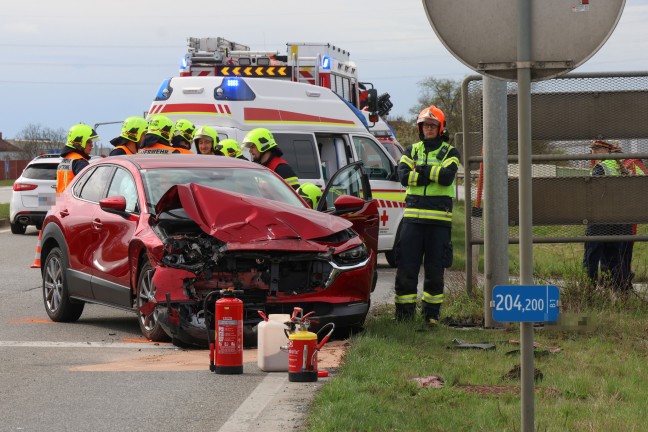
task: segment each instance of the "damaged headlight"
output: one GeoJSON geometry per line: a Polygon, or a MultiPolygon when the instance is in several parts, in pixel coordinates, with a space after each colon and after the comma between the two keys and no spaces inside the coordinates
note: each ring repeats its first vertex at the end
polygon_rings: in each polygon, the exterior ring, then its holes
{"type": "Polygon", "coordinates": [[[363,245],[358,246],[335,255],[334,256],[334,261],[341,265],[351,265],[360,263],[367,259],[369,255],[366,245],[362,244],[363,245]]]}

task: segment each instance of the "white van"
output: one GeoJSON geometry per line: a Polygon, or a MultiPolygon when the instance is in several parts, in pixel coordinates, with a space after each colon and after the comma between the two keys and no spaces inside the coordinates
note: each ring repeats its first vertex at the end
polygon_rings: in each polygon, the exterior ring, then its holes
{"type": "Polygon", "coordinates": [[[364,115],[329,89],[308,84],[261,78],[203,76],[205,77],[174,77],[163,82],[147,115],[163,114],[175,121],[183,117],[199,126],[208,125],[217,129],[220,139],[233,138],[240,143],[249,130],[259,127],[269,128],[283,153],[283,157],[294,169],[301,182],[309,181],[323,188],[329,178],[339,169],[352,162],[362,160],[370,179],[373,196],[379,206],[380,222],[378,250],[385,253],[390,265],[395,266],[394,244],[403,215],[405,190],[397,179],[396,162],[366,128],[364,115]]]}

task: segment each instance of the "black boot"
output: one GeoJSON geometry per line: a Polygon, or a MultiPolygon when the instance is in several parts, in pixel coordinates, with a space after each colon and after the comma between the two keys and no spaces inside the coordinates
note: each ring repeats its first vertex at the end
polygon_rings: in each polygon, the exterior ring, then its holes
{"type": "Polygon", "coordinates": [[[396,304],[395,317],[397,321],[406,321],[413,320],[415,316],[416,308],[416,304],[409,304],[405,305],[401,304],[396,304]]]}

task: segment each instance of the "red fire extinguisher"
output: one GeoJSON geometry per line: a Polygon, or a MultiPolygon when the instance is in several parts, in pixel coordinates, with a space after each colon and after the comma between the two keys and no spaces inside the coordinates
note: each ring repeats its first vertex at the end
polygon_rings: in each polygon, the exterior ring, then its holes
{"type": "Polygon", "coordinates": [[[302,316],[303,312],[301,308],[295,308],[291,320],[295,325],[295,330],[288,335],[288,361],[289,381],[294,382],[312,382],[317,381],[318,377],[317,358],[317,353],[328,340],[333,332],[335,327],[333,323],[329,323],[325,325],[319,330],[318,334],[308,331],[310,323],[306,318],[314,313],[312,312],[302,316]],[[319,344],[317,342],[319,333],[323,332],[328,327],[332,327],[319,344]]]}
{"type": "MultiPolygon", "coordinates": [[[[210,370],[220,374],[239,374],[243,373],[243,303],[240,299],[236,298],[236,294],[243,294],[242,290],[227,289],[219,291],[221,298],[215,302],[215,335],[214,339],[210,344],[210,370]]],[[[210,332],[209,325],[206,331],[210,332]]]]}

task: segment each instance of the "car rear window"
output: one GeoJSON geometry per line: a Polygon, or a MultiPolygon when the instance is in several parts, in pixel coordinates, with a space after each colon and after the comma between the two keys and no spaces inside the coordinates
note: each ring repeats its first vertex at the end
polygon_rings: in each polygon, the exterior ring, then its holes
{"type": "Polygon", "coordinates": [[[22,174],[23,177],[25,178],[37,180],[56,180],[56,173],[58,164],[46,163],[36,163],[30,165],[26,167],[22,174]]]}

